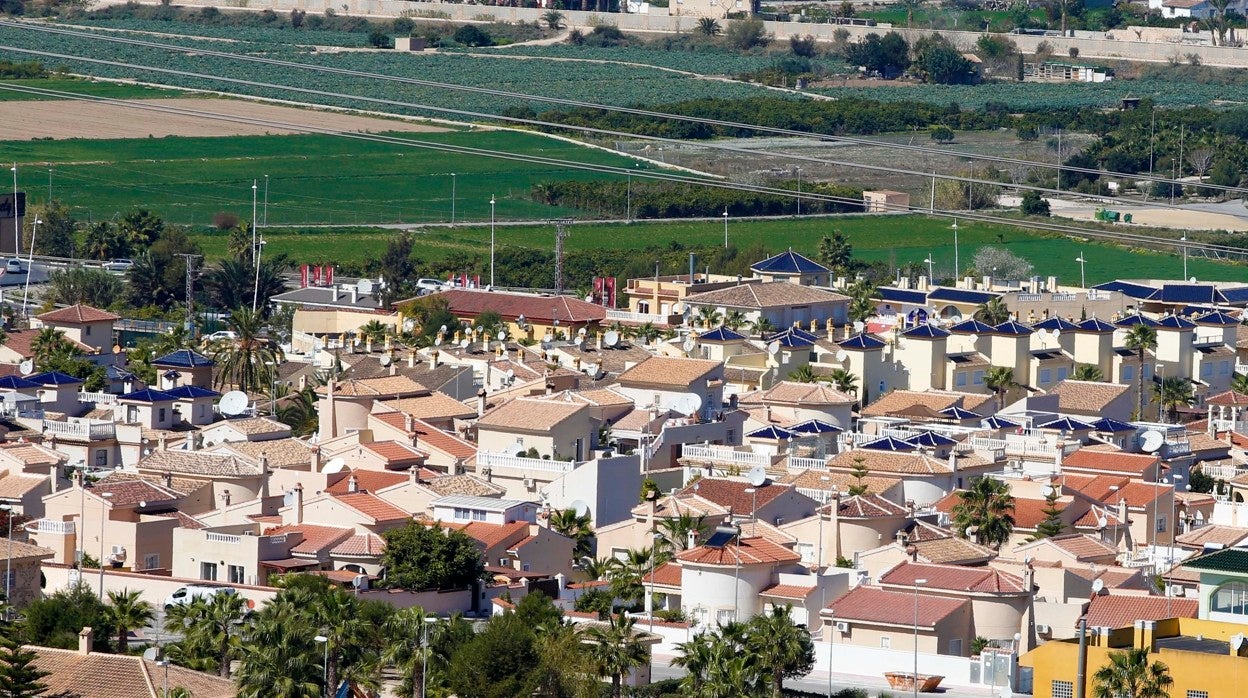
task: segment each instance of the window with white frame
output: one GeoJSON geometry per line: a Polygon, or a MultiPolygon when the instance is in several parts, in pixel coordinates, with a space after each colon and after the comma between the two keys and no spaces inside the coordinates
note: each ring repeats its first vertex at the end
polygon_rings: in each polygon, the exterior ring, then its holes
{"type": "Polygon", "coordinates": [[[885,649],[891,649],[891,636],[880,636],[880,648],[885,649]]]}
{"type": "Polygon", "coordinates": [[[240,565],[228,565],[227,569],[228,575],[228,582],[236,584],[245,584],[245,576],[244,567],[240,565]]]}
{"type": "Polygon", "coordinates": [[[201,579],[209,581],[217,581],[217,563],[201,562],[201,579]]]}
{"type": "Polygon", "coordinates": [[[1248,615],[1248,584],[1238,581],[1231,581],[1218,588],[1211,597],[1210,610],[1214,612],[1242,615],[1248,615]]]}

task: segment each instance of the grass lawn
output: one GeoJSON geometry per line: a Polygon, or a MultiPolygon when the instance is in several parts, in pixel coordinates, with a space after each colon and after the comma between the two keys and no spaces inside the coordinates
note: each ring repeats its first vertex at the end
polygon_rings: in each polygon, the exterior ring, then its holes
{"type": "MultiPolygon", "coordinates": [[[[15,85],[70,92],[90,96],[123,99],[148,99],[178,97],[185,94],[176,90],[152,88],[137,85],[121,83],[97,82],[87,80],[66,78],[49,78],[45,79],[24,79],[0,80],[0,85],[15,85]]],[[[5,89],[0,89],[0,101],[21,101],[55,99],[57,98],[5,89]]]]}
{"type": "MultiPolygon", "coordinates": [[[[938,275],[951,273],[954,260],[952,233],[948,220],[916,216],[848,216],[839,218],[729,222],[730,242],[743,248],[761,244],[774,253],[790,246],[803,254],[814,255],[820,237],[836,228],[849,236],[857,258],[896,263],[921,262],[932,253],[938,275]]],[[[968,268],[976,250],[985,245],[1001,245],[998,235],[1004,236],[1004,247],[1034,263],[1037,275],[1056,275],[1066,283],[1078,283],[1080,265],[1074,260],[1084,251],[1087,259],[1087,279],[1090,284],[1117,278],[1180,278],[1183,268],[1180,256],[1136,251],[1101,243],[1086,243],[1065,237],[1044,235],[1005,226],[959,223],[960,268],[968,268]]],[[[575,224],[565,244],[568,249],[665,247],[674,241],[690,246],[722,245],[723,227],[720,221],[705,222],[610,224],[575,224]]],[[[285,252],[298,262],[356,261],[380,255],[393,231],[373,229],[361,230],[314,229],[310,230],[271,230],[266,233],[270,252],[285,252]]],[[[418,234],[416,254],[425,259],[437,259],[452,251],[488,253],[489,227],[428,228],[418,234]]],[[[501,226],[496,231],[501,256],[509,246],[553,250],[553,225],[501,226]]],[[[1188,272],[1205,280],[1242,280],[1243,268],[1191,258],[1188,272]]],[[[224,236],[200,238],[208,257],[224,255],[224,236]]]]}
{"type": "MultiPolygon", "coordinates": [[[[173,137],[145,139],[36,141],[0,143],[6,161],[17,160],[21,185],[30,188],[36,203],[46,198],[47,166],[53,166],[54,197],[72,204],[78,217],[88,220],[106,219],[135,207],[145,207],[175,224],[209,225],[214,214],[225,209],[249,220],[251,213],[251,181],[269,176],[268,220],[271,225],[412,223],[450,221],[453,191],[457,219],[489,220],[491,195],[498,198],[497,214],[500,219],[534,219],[570,213],[531,202],[528,193],[533,183],[555,179],[595,178],[601,175],[506,160],[320,135],[277,135],[210,138],[173,137]]],[[[473,147],[591,163],[624,165],[633,161],[598,150],[540,136],[516,132],[464,130],[444,133],[390,134],[421,142],[473,147]]]]}

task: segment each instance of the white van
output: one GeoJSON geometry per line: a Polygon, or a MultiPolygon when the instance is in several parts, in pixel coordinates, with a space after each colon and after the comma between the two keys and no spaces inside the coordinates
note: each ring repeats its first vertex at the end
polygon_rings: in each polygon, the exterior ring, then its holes
{"type": "Polygon", "coordinates": [[[207,585],[189,585],[178,588],[166,599],[164,605],[166,611],[175,606],[187,605],[201,598],[208,602],[217,594],[233,595],[238,593],[235,588],[207,585]]]}

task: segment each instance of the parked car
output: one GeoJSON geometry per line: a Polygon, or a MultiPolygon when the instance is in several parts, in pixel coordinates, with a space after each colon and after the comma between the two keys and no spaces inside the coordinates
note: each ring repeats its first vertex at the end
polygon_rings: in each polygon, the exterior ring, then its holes
{"type": "Polygon", "coordinates": [[[166,598],[163,609],[168,610],[176,606],[188,605],[198,599],[209,601],[217,594],[235,595],[239,592],[231,587],[207,585],[187,585],[179,588],[166,598]]]}
{"type": "Polygon", "coordinates": [[[25,271],[20,260],[16,257],[6,261],[4,269],[4,272],[12,274],[21,273],[25,271]]]}
{"type": "Polygon", "coordinates": [[[439,292],[448,288],[448,283],[432,278],[419,278],[415,285],[419,293],[424,294],[439,292]]]}
{"type": "Polygon", "coordinates": [[[211,343],[221,341],[231,341],[237,339],[237,333],[229,330],[222,330],[210,334],[205,337],[205,341],[211,343]]]}
{"type": "Polygon", "coordinates": [[[135,265],[132,259],[117,258],[119,259],[114,259],[102,265],[103,269],[110,272],[127,272],[135,265]]]}

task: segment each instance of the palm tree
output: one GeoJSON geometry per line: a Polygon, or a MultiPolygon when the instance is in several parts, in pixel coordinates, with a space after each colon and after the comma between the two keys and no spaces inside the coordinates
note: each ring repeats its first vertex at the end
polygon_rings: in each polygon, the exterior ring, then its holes
{"type": "Polygon", "coordinates": [[[584,636],[588,646],[588,653],[595,665],[600,676],[611,677],[611,694],[613,698],[621,698],[623,676],[635,668],[644,665],[649,657],[645,645],[638,641],[634,629],[635,620],[621,612],[609,618],[605,625],[592,625],[584,629],[584,636]]]}
{"type": "Polygon", "coordinates": [[[1143,370],[1146,352],[1157,349],[1157,333],[1155,328],[1145,324],[1141,323],[1132,326],[1125,337],[1124,344],[1126,348],[1136,352],[1137,358],[1137,377],[1138,402],[1137,419],[1143,419],[1145,399],[1143,370]]]}
{"type": "Polygon", "coordinates": [[[704,36],[711,37],[718,36],[721,32],[721,27],[718,21],[710,17],[704,17],[699,19],[695,30],[704,36]]]}
{"type": "Polygon", "coordinates": [[[652,322],[646,322],[638,327],[636,330],[636,336],[645,343],[648,343],[654,340],[658,335],[658,330],[652,322]]]}
{"type": "Polygon", "coordinates": [[[1071,375],[1071,379],[1076,381],[1099,382],[1104,381],[1104,375],[1102,371],[1098,366],[1091,364],[1078,364],[1075,368],[1071,375]]]}
{"type": "Polygon", "coordinates": [[[1235,373],[1231,380],[1230,389],[1242,395],[1248,395],[1248,374],[1235,373]]]}
{"type": "Polygon", "coordinates": [[[270,298],[285,291],[285,282],[282,275],[291,264],[285,255],[276,255],[261,260],[258,279],[258,292],[256,288],[257,270],[250,258],[224,259],[217,265],[206,270],[203,276],[202,284],[208,304],[215,308],[228,309],[252,306],[253,300],[263,316],[267,316],[270,298]]]}
{"type": "Polygon", "coordinates": [[[772,698],[783,698],[783,683],[786,678],[794,678],[806,675],[814,667],[814,650],[810,635],[805,626],[794,624],[791,614],[791,606],[772,606],[771,612],[753,617],[748,623],[751,654],[772,681],[772,698]]]}
{"type": "Polygon", "coordinates": [[[131,630],[145,627],[156,617],[152,605],[141,599],[141,592],[128,590],[108,591],[109,605],[106,609],[106,616],[117,632],[117,646],[120,653],[126,653],[128,646],[128,635],[131,630]]]}
{"type": "Polygon", "coordinates": [[[578,515],[575,509],[557,510],[551,514],[549,521],[550,528],[576,542],[574,552],[577,559],[590,555],[590,540],[594,534],[589,513],[578,515]]]}
{"type": "Polygon", "coordinates": [[[1145,648],[1133,648],[1125,651],[1110,652],[1109,663],[1097,670],[1093,676],[1093,698],[1169,698],[1169,689],[1173,684],[1173,680],[1166,665],[1158,661],[1149,664],[1149,651],[1145,648]]]}
{"type": "Polygon", "coordinates": [[[663,539],[675,550],[680,551],[688,548],[689,536],[693,532],[699,540],[709,527],[704,515],[694,516],[686,511],[676,516],[665,518],[658,522],[657,527],[663,535],[663,539]]]}
{"type": "Polygon", "coordinates": [[[240,654],[239,630],[247,615],[247,603],[240,595],[219,593],[213,595],[206,600],[202,597],[189,604],[175,605],[166,609],[166,629],[184,636],[177,653],[186,659],[180,663],[215,669],[222,678],[229,678],[231,661],[240,654]]]}
{"type": "Polygon", "coordinates": [[[76,347],[65,335],[65,331],[49,326],[41,328],[31,342],[31,349],[36,366],[41,366],[54,359],[73,355],[76,351],[76,347]]]}
{"type": "Polygon", "coordinates": [[[1009,487],[1004,481],[988,476],[975,479],[969,489],[958,493],[959,500],[952,510],[954,529],[964,537],[973,537],[980,545],[990,545],[998,548],[1008,540],[1013,531],[1015,522],[1013,517],[1014,503],[1009,487]]]}
{"type": "Polygon", "coordinates": [[[702,327],[709,329],[720,323],[724,316],[714,306],[700,306],[697,310],[697,318],[702,327]]]}
{"type": "Polygon", "coordinates": [[[752,323],[751,324],[751,331],[753,335],[764,336],[775,331],[775,327],[769,319],[765,317],[761,317],[752,323]]]}
{"type": "Polygon", "coordinates": [[[423,688],[425,672],[429,659],[425,644],[428,632],[426,612],[421,607],[412,607],[396,611],[387,624],[386,629],[389,640],[383,653],[382,660],[385,664],[393,667],[400,677],[400,687],[401,695],[411,698],[424,698],[423,688]]]}
{"type": "Polygon", "coordinates": [[[377,344],[384,342],[387,335],[391,333],[392,327],[374,319],[361,326],[357,331],[361,335],[368,341],[377,344]]]}
{"type": "Polygon", "coordinates": [[[876,313],[876,303],[872,297],[864,295],[852,295],[847,312],[850,320],[856,322],[864,322],[876,313]]]}
{"type": "MultiPolygon", "coordinates": [[[[250,629],[246,638],[247,652],[243,654],[236,681],[239,698],[321,698],[323,685],[320,645],[313,640],[319,631],[290,603],[270,604],[250,629]]],[[[332,689],[325,688],[324,695],[332,695],[332,689]]]]}
{"type": "Polygon", "coordinates": [[[1010,318],[1010,312],[1004,301],[999,297],[995,297],[986,302],[979,305],[973,316],[975,319],[990,325],[998,325],[1007,322],[1010,318]]]}
{"type": "Polygon", "coordinates": [[[996,394],[998,411],[1003,408],[1005,394],[1011,389],[1019,385],[1014,379],[1013,369],[1009,367],[1002,367],[992,366],[986,372],[984,378],[985,386],[996,394]]]}
{"type": "Polygon", "coordinates": [[[307,436],[315,432],[319,427],[317,404],[318,400],[314,387],[309,386],[297,392],[289,394],[279,401],[276,417],[279,421],[291,427],[294,436],[307,436]]]}
{"type": "Polygon", "coordinates": [[[676,644],[680,654],[671,661],[672,665],[685,669],[686,675],[682,681],[681,687],[685,694],[697,696],[702,694],[703,685],[713,660],[714,650],[714,636],[709,633],[699,633],[687,642],[676,644]]]}
{"type": "Polygon", "coordinates": [[[843,393],[847,393],[857,395],[858,391],[858,378],[853,373],[846,369],[842,368],[838,368],[831,371],[828,378],[837,390],[843,393]]]}
{"type": "Polygon", "coordinates": [[[731,329],[736,330],[744,326],[747,322],[745,314],[741,311],[737,310],[732,310],[727,313],[724,319],[724,324],[731,329]]]}
{"type": "Polygon", "coordinates": [[[612,573],[619,568],[619,561],[614,558],[591,558],[587,556],[580,559],[580,565],[581,568],[591,580],[601,580],[610,577],[612,573]]]}
{"type": "Polygon", "coordinates": [[[811,366],[807,364],[800,367],[791,372],[788,377],[789,380],[801,383],[815,383],[818,379],[811,366]]]}
{"type": "Polygon", "coordinates": [[[228,321],[228,327],[237,334],[235,339],[218,342],[210,347],[209,352],[220,368],[217,383],[219,387],[231,383],[244,392],[259,392],[268,390],[277,366],[284,357],[282,350],[261,335],[261,321],[258,314],[245,307],[241,307],[232,312],[228,321]]]}
{"type": "Polygon", "coordinates": [[[1160,384],[1154,385],[1154,401],[1164,408],[1171,422],[1177,422],[1178,408],[1192,405],[1195,401],[1192,385],[1188,379],[1176,376],[1171,376],[1163,379],[1160,384]]]}
{"type": "Polygon", "coordinates": [[[564,17],[563,13],[556,10],[549,10],[542,15],[542,20],[550,30],[560,30],[564,17]]]}

